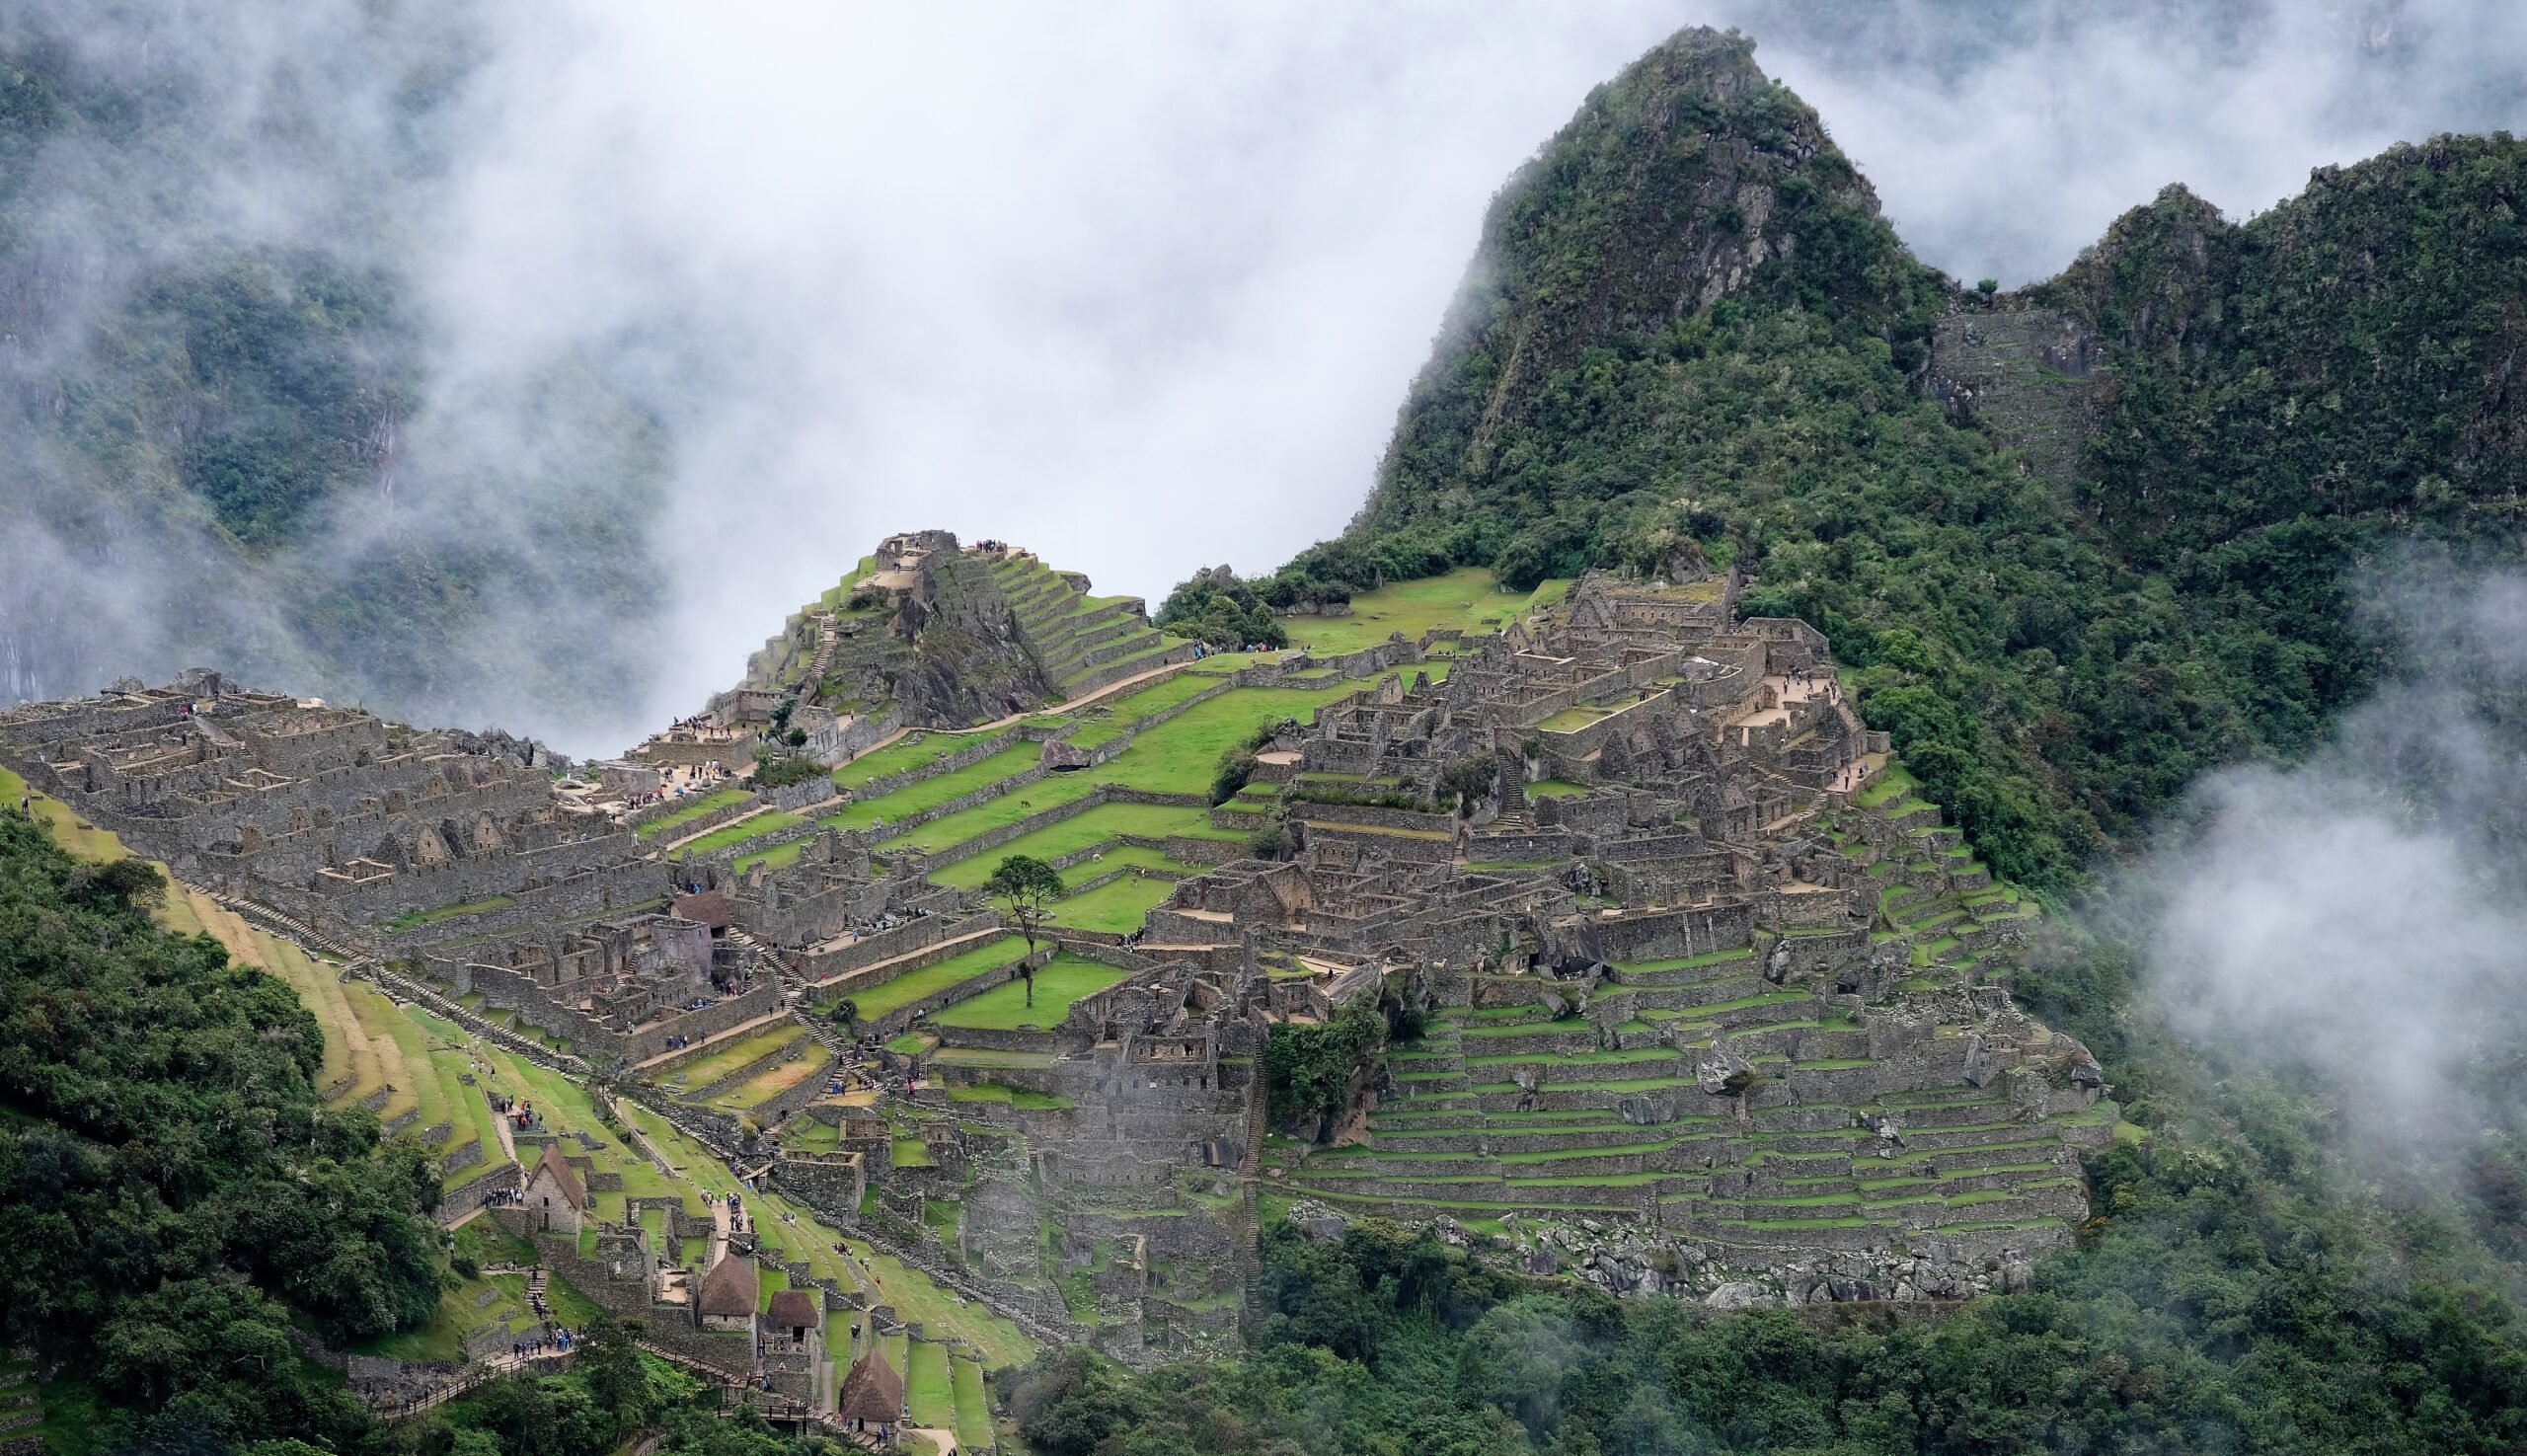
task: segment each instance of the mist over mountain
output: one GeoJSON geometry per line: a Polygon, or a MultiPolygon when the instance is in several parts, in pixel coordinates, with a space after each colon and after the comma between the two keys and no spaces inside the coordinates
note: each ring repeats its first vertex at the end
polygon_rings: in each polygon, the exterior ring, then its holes
{"type": "Polygon", "coordinates": [[[108,1453],[778,1456],[844,1449],[854,1417],[1042,1456],[2513,1455],[2527,1448],[2527,1039],[2519,1004],[2527,797],[2527,451],[2526,16],[2462,0],[1485,4],[839,8],[320,0],[284,7],[0,0],[0,704],[223,669],[0,717],[0,1448],[108,1453]]]}
{"type": "Polygon", "coordinates": [[[1194,561],[1268,567],[1352,510],[1490,191],[1589,86],[1685,21],[1738,22],[1825,118],[1915,255],[1958,276],[2046,277],[2122,208],[2181,178],[2237,215],[2277,200],[2318,161],[2353,161],[2395,139],[2496,125],[2518,110],[2515,25],[2466,5],[2172,7],[1876,5],[1773,9],[1627,4],[1574,16],[1497,7],[1469,25],[1441,6],[1350,16],[1187,17],[1122,9],[1030,17],[800,17],[730,28],[653,8],[314,5],[271,9],[21,3],[0,17],[12,222],[5,243],[10,475],[0,675],[14,698],[208,661],[428,720],[497,721],[593,751],[695,700],[915,498],[942,523],[1032,543],[1114,588],[1156,594],[1194,561]]]}

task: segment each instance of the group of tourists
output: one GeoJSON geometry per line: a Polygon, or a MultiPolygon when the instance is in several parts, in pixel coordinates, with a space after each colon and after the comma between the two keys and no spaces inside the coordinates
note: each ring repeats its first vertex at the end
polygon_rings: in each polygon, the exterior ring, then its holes
{"type": "Polygon", "coordinates": [[[565,1353],[570,1350],[577,1333],[567,1327],[554,1329],[550,1335],[512,1342],[512,1357],[523,1359],[550,1353],[565,1353]]]}

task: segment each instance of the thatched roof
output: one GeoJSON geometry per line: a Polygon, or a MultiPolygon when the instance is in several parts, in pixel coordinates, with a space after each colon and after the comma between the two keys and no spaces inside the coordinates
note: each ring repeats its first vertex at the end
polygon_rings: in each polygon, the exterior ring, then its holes
{"type": "Polygon", "coordinates": [[[704,1279],[698,1297],[698,1312],[704,1316],[751,1318],[756,1312],[759,1290],[757,1270],[751,1256],[727,1255],[711,1267],[704,1279]]]}
{"type": "Polygon", "coordinates": [[[843,1381],[836,1414],[842,1418],[893,1423],[904,1419],[905,1388],[901,1376],[887,1363],[880,1351],[874,1347],[852,1364],[843,1381]]]}
{"type": "Polygon", "coordinates": [[[805,1289],[791,1288],[774,1292],[768,1311],[768,1324],[781,1329],[819,1328],[822,1320],[822,1300],[805,1289]]]}
{"type": "Polygon", "coordinates": [[[700,922],[715,931],[727,930],[731,924],[731,910],[725,893],[717,888],[675,897],[671,904],[671,913],[680,918],[700,922]]]}

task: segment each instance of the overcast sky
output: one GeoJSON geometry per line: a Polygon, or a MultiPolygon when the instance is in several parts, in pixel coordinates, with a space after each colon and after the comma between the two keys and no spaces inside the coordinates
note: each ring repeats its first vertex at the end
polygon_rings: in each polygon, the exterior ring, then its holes
{"type": "MultiPolygon", "coordinates": [[[[666,579],[685,605],[659,712],[728,679],[737,657],[886,529],[932,525],[1023,542],[1113,588],[1151,595],[1209,561],[1262,571],[1340,527],[1362,498],[1401,397],[1466,262],[1489,194],[1597,84],[1683,23],[1729,19],[1728,7],[1687,3],[908,7],[590,3],[518,11],[478,90],[485,142],[462,175],[454,235],[435,268],[458,356],[513,357],[668,309],[700,324],[710,345],[691,379],[666,579]]],[[[2394,24],[2331,11],[2215,36],[2158,14],[2091,23],[2033,6],[1999,28],[1970,24],[1966,6],[1892,7],[1874,34],[1754,32],[1760,60],[1815,104],[1920,254],[1960,277],[2021,282],[2056,271],[2116,213],[2181,180],[2241,217],[2297,190],[2310,167],[2501,112],[2527,53],[2513,6],[2412,6],[2394,24]]]]}
{"type": "MultiPolygon", "coordinates": [[[[573,752],[607,750],[735,679],[746,653],[888,530],[934,526],[1020,542],[1114,590],[1157,597],[1199,565],[1263,572],[1342,527],[1364,498],[1397,409],[1470,256],[1490,194],[1601,82],[1684,24],[1735,22],[1757,38],[1757,60],[1813,103],[1919,255],[1963,280],[2027,281],[2056,272],[2117,213],[2181,180],[2241,218],[2298,190],[2310,169],[2441,129],[2519,125],[2527,5],[2450,0],[1747,3],[1743,0],[1393,0],[1389,3],[861,5],[572,0],[378,12],[365,0],[311,0],[264,11],[85,10],[90,0],[18,0],[91,27],[98,55],[184,51],[211,95],[236,94],[237,175],[195,181],[204,229],[266,240],[346,235],[337,216],[387,206],[388,265],[422,297],[430,344],[424,406],[400,436],[394,508],[344,499],[335,536],[294,548],[356,565],[355,542],[496,537],[531,554],[538,492],[582,494],[647,445],[602,438],[620,424],[537,413],[538,384],[600,357],[625,403],[663,422],[673,499],[661,518],[621,510],[651,542],[660,612],[652,623],[495,617],[484,636],[539,645],[614,632],[656,666],[607,703],[547,704],[520,672],[386,710],[551,733],[573,752]],[[370,158],[396,134],[382,45],[473,56],[456,103],[432,121],[444,174],[392,183],[370,158]],[[314,126],[275,134],[258,118],[276,98],[314,126]]],[[[168,622],[131,665],[226,659],[168,622]]]]}

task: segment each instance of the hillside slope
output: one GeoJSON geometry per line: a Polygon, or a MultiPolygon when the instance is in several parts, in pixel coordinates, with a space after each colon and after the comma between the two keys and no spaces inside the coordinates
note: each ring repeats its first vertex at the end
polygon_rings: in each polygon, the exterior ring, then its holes
{"type": "Polygon", "coordinates": [[[1344,538],[1310,550],[1261,588],[1265,599],[1322,599],[1382,580],[1480,563],[1515,585],[1596,565],[1656,572],[1686,540],[1752,575],[1749,609],[1804,617],[1829,631],[1865,705],[2004,875],[2041,886],[2066,887],[2105,840],[2128,833],[2211,762],[2303,749],[2333,711],[2369,687],[2375,663],[2347,609],[2363,573],[2417,569],[2399,552],[2416,538],[2496,554],[2514,550],[2522,414],[2509,382],[2527,309],[2515,215],[2522,148],[2508,136],[2440,139],[2318,175],[2305,195],[2240,226],[2177,188],[2127,216],[2059,278],[2010,295],[1963,289],[1911,258],[1810,111],[1761,74],[1743,38],[1687,31],[1603,87],[1498,195],[1440,343],[1408,396],[1374,493],[1344,538]]]}

